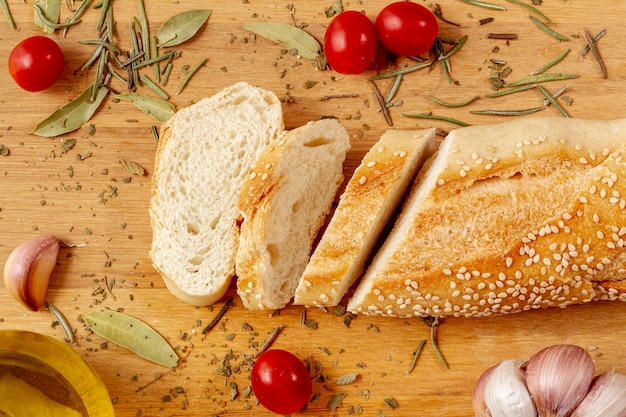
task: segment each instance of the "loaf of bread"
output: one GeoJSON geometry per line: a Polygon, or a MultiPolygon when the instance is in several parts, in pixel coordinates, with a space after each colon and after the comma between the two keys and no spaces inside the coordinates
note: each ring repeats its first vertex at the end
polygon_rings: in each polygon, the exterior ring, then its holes
{"type": "Polygon", "coordinates": [[[241,82],[227,88],[186,108],[178,110],[162,128],[155,161],[149,210],[153,232],[153,239],[149,254],[154,266],[161,274],[169,290],[183,301],[199,306],[212,304],[221,298],[228,288],[234,274],[235,260],[239,239],[237,199],[250,170],[266,147],[280,135],[284,129],[281,103],[274,93],[241,82]]]}
{"type": "Polygon", "coordinates": [[[309,259],[315,237],[330,211],[336,194],[343,181],[343,164],[350,146],[349,134],[336,119],[322,119],[289,131],[266,149],[256,162],[242,188],[239,199],[239,205],[242,215],[239,247],[236,258],[237,290],[245,306],[252,310],[276,309],[284,307],[292,298],[299,278],[309,259]]]}
{"type": "Polygon", "coordinates": [[[626,299],[626,120],[604,121],[558,118],[526,118],[495,125],[467,127],[452,131],[420,173],[392,231],[376,255],[348,304],[348,310],[357,313],[403,317],[418,316],[488,316],[556,306],[560,307],[597,300],[626,299]]]}
{"type": "Polygon", "coordinates": [[[435,129],[425,130],[387,130],[365,156],[347,184],[336,209],[299,282],[294,299],[294,304],[323,307],[332,307],[338,304],[351,286],[361,275],[366,262],[380,234],[398,205],[425,159],[435,151],[435,129]]]}

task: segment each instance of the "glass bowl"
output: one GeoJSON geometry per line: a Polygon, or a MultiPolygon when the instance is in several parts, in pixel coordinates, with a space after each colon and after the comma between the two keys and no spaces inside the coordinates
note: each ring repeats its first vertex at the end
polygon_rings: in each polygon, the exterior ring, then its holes
{"type": "Polygon", "coordinates": [[[114,411],[107,389],[94,369],[76,352],[69,346],[46,335],[27,331],[15,330],[0,330],[0,416],[18,417],[24,415],[37,415],[75,417],[114,417],[114,411]]]}

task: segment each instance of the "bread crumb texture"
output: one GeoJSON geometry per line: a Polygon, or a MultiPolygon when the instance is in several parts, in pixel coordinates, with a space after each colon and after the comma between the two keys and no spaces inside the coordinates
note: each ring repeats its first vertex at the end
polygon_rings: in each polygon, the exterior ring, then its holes
{"type": "Polygon", "coordinates": [[[429,163],[430,169],[420,175],[402,215],[350,301],[348,310],[359,313],[405,317],[416,316],[487,316],[555,306],[561,307],[598,300],[626,300],[626,160],[626,121],[597,121],[542,118],[531,118],[490,126],[462,128],[452,132],[443,142],[438,153],[429,163]]]}

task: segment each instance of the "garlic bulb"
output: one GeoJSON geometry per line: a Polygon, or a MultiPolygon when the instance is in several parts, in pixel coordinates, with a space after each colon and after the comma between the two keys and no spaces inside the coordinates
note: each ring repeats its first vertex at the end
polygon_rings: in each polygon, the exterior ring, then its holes
{"type": "Polygon", "coordinates": [[[626,375],[613,372],[609,372],[596,378],[592,385],[590,390],[583,400],[570,417],[626,417],[626,375]]]}
{"type": "Polygon", "coordinates": [[[51,235],[47,235],[34,238],[24,242],[15,248],[7,258],[4,269],[4,283],[7,289],[12,296],[30,310],[36,311],[45,307],[49,281],[52,272],[56,264],[58,254],[61,244],[59,239],[51,235]]]}
{"type": "Polygon", "coordinates": [[[496,367],[487,379],[485,390],[485,403],[488,409],[489,416],[496,417],[537,417],[536,409],[526,386],[524,373],[520,366],[524,361],[510,360],[505,360],[496,367]]]}
{"type": "Polygon", "coordinates": [[[497,366],[497,365],[486,370],[480,377],[476,383],[474,387],[472,398],[472,406],[476,417],[490,417],[490,415],[485,402],[485,396],[487,381],[490,376],[493,372],[497,366]]]}
{"type": "Polygon", "coordinates": [[[588,392],[595,371],[593,361],[589,354],[582,348],[572,345],[555,345],[544,349],[538,352],[529,359],[526,366],[526,382],[530,393],[537,408],[538,415],[542,417],[568,417],[580,403],[588,392]]]}

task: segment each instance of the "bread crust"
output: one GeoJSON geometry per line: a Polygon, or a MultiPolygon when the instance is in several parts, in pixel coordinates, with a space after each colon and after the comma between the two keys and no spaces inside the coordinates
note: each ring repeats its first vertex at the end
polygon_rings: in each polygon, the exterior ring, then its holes
{"type": "Polygon", "coordinates": [[[348,133],[336,119],[323,119],[297,128],[287,132],[267,149],[260,157],[241,190],[238,203],[242,216],[240,239],[236,262],[237,288],[244,305],[251,310],[277,309],[284,307],[292,298],[299,278],[308,261],[314,240],[331,209],[335,195],[343,181],[343,163],[350,145],[348,133]]]}
{"type": "Polygon", "coordinates": [[[393,230],[365,275],[348,306],[351,312],[392,316],[469,316],[474,317],[513,313],[532,309],[585,303],[600,299],[625,299],[626,261],[626,161],[626,120],[605,121],[553,118],[530,118],[494,125],[463,128],[451,132],[429,164],[429,169],[421,172],[393,230]]]}
{"type": "Polygon", "coordinates": [[[435,129],[423,130],[388,130],[364,157],[346,186],[336,209],[299,282],[293,304],[323,307],[331,307],[337,305],[350,287],[362,273],[369,255],[376,241],[424,160],[435,151],[435,129]]]}

